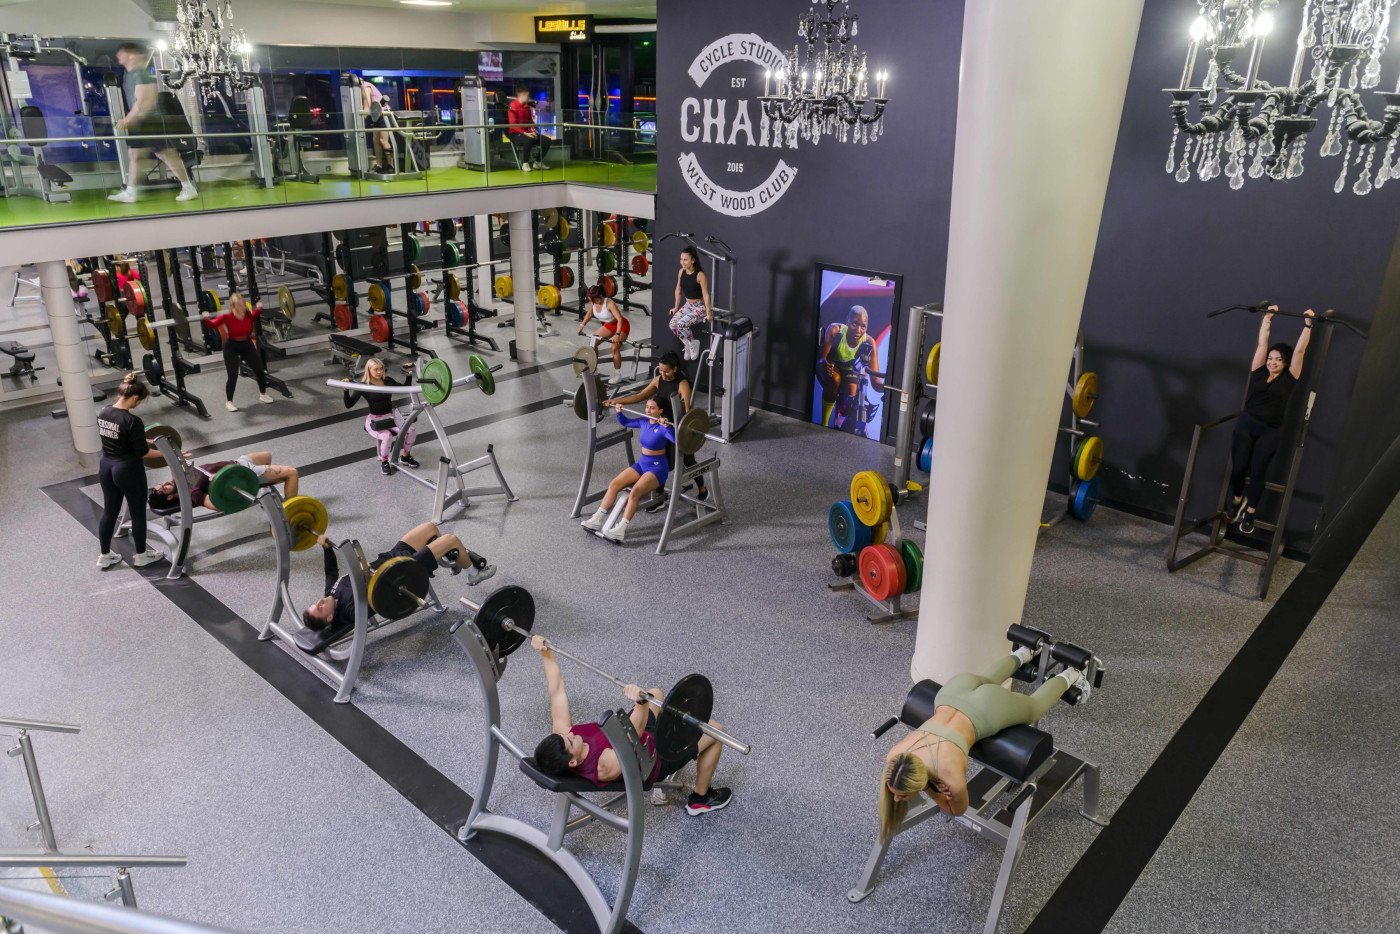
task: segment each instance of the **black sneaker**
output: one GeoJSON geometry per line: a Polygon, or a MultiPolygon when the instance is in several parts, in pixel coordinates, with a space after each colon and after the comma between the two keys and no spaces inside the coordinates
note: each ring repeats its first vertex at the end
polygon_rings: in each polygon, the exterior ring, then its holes
{"type": "Polygon", "coordinates": [[[669,504],[669,497],[664,489],[660,489],[655,493],[653,502],[647,506],[645,511],[648,513],[656,513],[667,509],[669,504]]]}
{"type": "Polygon", "coordinates": [[[708,499],[709,491],[703,484],[698,489],[696,496],[700,501],[704,501],[708,499]]]}
{"type": "Polygon", "coordinates": [[[402,453],[400,456],[400,462],[414,469],[420,468],[419,462],[408,453],[402,453]]]}
{"type": "Polygon", "coordinates": [[[693,792],[689,794],[686,809],[687,814],[694,816],[725,808],[732,801],[732,791],[727,788],[711,787],[705,795],[699,795],[693,792]]]}
{"type": "Polygon", "coordinates": [[[1251,534],[1255,531],[1253,519],[1252,515],[1246,514],[1244,518],[1239,523],[1238,529],[1241,534],[1251,534]]]}
{"type": "Polygon", "coordinates": [[[386,476],[391,475],[396,472],[395,468],[386,460],[381,460],[381,473],[386,476]]]}

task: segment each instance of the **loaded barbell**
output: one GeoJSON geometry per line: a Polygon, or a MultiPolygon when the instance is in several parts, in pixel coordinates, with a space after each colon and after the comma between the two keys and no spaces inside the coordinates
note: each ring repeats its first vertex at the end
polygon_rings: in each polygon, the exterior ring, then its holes
{"type": "MultiPolygon", "coordinates": [[[[692,408],[679,419],[671,423],[675,426],[676,445],[684,454],[694,454],[702,447],[707,439],[723,444],[729,444],[727,440],[709,433],[711,424],[708,412],[699,408],[692,408]]],[[[585,386],[581,382],[573,401],[575,413],[584,421],[588,418],[585,386]]],[[[652,419],[650,415],[633,409],[617,406],[620,411],[639,418],[652,419]]],[[[600,406],[612,404],[600,399],[600,406]]]]}
{"type": "Polygon", "coordinates": [[[494,373],[503,368],[502,364],[491,367],[479,355],[473,354],[469,358],[470,375],[454,378],[449,364],[444,359],[432,358],[418,364],[418,383],[405,386],[391,386],[341,380],[327,380],[327,385],[334,388],[365,393],[398,394],[422,393],[425,402],[434,405],[443,404],[449,397],[453,389],[475,381],[486,395],[494,395],[495,387],[494,373]]]}
{"type": "MultiPolygon", "coordinates": [[[[698,674],[690,674],[678,681],[664,698],[658,698],[645,691],[640,691],[638,700],[655,705],[659,709],[654,730],[657,753],[667,760],[678,761],[693,757],[701,733],[747,756],[752,748],[708,722],[713,704],[713,688],[708,679],[698,674]]],[[[535,613],[533,597],[523,588],[511,585],[495,591],[481,605],[463,597],[460,602],[475,614],[473,622],[488,646],[499,660],[515,652],[532,634],[535,613]]],[[[623,688],[629,687],[629,683],[579,657],[548,638],[544,638],[544,644],[550,651],[623,688]]],[[[454,632],[462,623],[452,626],[454,632]]]]}

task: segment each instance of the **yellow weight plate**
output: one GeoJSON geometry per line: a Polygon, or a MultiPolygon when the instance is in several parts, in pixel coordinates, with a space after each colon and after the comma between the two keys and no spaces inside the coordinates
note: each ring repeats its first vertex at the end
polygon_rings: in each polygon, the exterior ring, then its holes
{"type": "Polygon", "coordinates": [[[1081,441],[1076,449],[1073,467],[1075,476],[1082,481],[1092,480],[1096,474],[1102,462],[1103,444],[1102,439],[1097,436],[1090,436],[1081,441]]]}
{"type": "Polygon", "coordinates": [[[649,239],[646,232],[640,231],[634,231],[631,238],[634,251],[641,254],[646,253],[649,248],[649,239]]]}
{"type": "Polygon", "coordinates": [[[294,319],[296,310],[296,305],[293,294],[288,286],[283,285],[278,288],[278,304],[280,309],[287,320],[290,321],[294,319]]]}
{"type": "Polygon", "coordinates": [[[938,381],[941,347],[941,342],[935,344],[929,353],[926,360],[925,371],[926,381],[930,384],[936,386],[938,381]]]}
{"type": "Polygon", "coordinates": [[[143,349],[148,351],[153,350],[156,344],[156,334],[145,317],[141,317],[137,319],[136,331],[138,339],[143,349]]]}
{"type": "Polygon", "coordinates": [[[513,285],[511,276],[507,275],[497,275],[493,283],[495,296],[500,299],[512,298],[513,294],[513,285]]]}
{"type": "Polygon", "coordinates": [[[333,295],[338,301],[343,302],[348,300],[350,292],[350,281],[344,274],[337,274],[332,279],[331,286],[333,295]]]}
{"type": "Polygon", "coordinates": [[[864,525],[875,527],[888,521],[892,506],[892,497],[887,483],[881,475],[873,471],[862,471],[854,476],[851,485],[851,503],[857,517],[864,525]]]}
{"type": "Polygon", "coordinates": [[[328,513],[326,507],[318,500],[313,497],[301,495],[289,498],[284,504],[284,509],[293,534],[292,550],[297,551],[307,550],[317,543],[318,536],[325,533],[328,526],[328,513]]]}
{"type": "Polygon", "coordinates": [[[558,225],[558,232],[561,241],[566,239],[571,234],[571,226],[568,219],[560,215],[558,225]]]}
{"type": "Polygon", "coordinates": [[[104,319],[113,338],[121,338],[125,336],[125,322],[123,313],[115,301],[108,301],[104,307],[104,319]]]}
{"type": "Polygon", "coordinates": [[[540,211],[540,219],[543,225],[548,228],[552,228],[556,227],[560,218],[557,209],[551,208],[547,208],[540,211]]]}
{"type": "Polygon", "coordinates": [[[384,287],[377,283],[369,285],[368,294],[368,301],[371,309],[377,312],[383,312],[388,304],[388,294],[384,287]]]}
{"type": "Polygon", "coordinates": [[[605,223],[601,225],[601,236],[602,244],[606,247],[610,247],[616,245],[617,237],[614,227],[610,224],[605,223]]]}
{"type": "Polygon", "coordinates": [[[879,544],[885,542],[889,531],[889,526],[888,522],[882,522],[873,528],[871,532],[871,544],[879,544]]]}
{"type": "Polygon", "coordinates": [[[537,300],[539,304],[552,310],[559,308],[562,302],[562,298],[559,289],[552,285],[547,284],[541,287],[537,293],[537,300]]]}
{"type": "Polygon", "coordinates": [[[410,268],[407,278],[408,285],[411,290],[417,290],[421,288],[422,282],[421,272],[418,266],[414,263],[410,268]]]}
{"type": "Polygon", "coordinates": [[[1091,411],[1097,396],[1098,383],[1096,373],[1092,372],[1082,373],[1076,384],[1072,397],[1072,409],[1077,418],[1085,418],[1091,411]]]}
{"type": "Polygon", "coordinates": [[[461,291],[460,282],[454,273],[447,272],[444,279],[446,285],[447,295],[448,299],[454,301],[458,299],[461,291]]]}

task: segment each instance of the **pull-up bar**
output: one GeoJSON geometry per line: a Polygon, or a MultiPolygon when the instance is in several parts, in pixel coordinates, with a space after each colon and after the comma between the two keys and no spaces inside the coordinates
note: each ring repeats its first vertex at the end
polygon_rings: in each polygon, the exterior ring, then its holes
{"type": "Polygon", "coordinates": [[[1368,339],[1367,333],[1346,320],[1335,316],[1335,312],[1329,309],[1318,315],[1307,315],[1303,313],[1276,310],[1270,311],[1272,302],[1265,301],[1252,305],[1233,305],[1208,313],[1206,317],[1211,318],[1233,311],[1243,311],[1253,314],[1271,314],[1284,317],[1296,318],[1317,323],[1340,324],[1363,339],[1368,339]]]}

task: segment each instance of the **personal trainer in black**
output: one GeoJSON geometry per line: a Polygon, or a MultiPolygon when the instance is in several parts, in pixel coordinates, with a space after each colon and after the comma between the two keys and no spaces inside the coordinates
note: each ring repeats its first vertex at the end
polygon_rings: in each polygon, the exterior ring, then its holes
{"type": "MultiPolygon", "coordinates": [[[[1253,518],[1265,486],[1267,470],[1278,447],[1288,400],[1301,374],[1306,350],[1311,338],[1313,322],[1307,319],[1296,347],[1283,342],[1269,344],[1271,321],[1279,306],[1269,305],[1260,325],[1242,413],[1233,431],[1232,441],[1231,506],[1232,522],[1237,522],[1241,533],[1248,534],[1254,531],[1253,518]]],[[[1303,313],[1310,318],[1315,315],[1311,308],[1303,313]]]]}
{"type": "Polygon", "coordinates": [[[136,553],[131,560],[134,566],[141,567],[166,558],[165,554],[157,549],[147,549],[146,508],[147,485],[143,460],[150,452],[144,423],[133,411],[149,394],[149,389],[135,373],[128,373],[117,390],[117,400],[98,413],[97,424],[102,446],[99,470],[99,481],[103,496],[103,513],[99,522],[100,555],[97,564],[104,569],[120,563],[121,557],[111,551],[111,543],[124,501],[131,519],[131,534],[136,553]]]}

